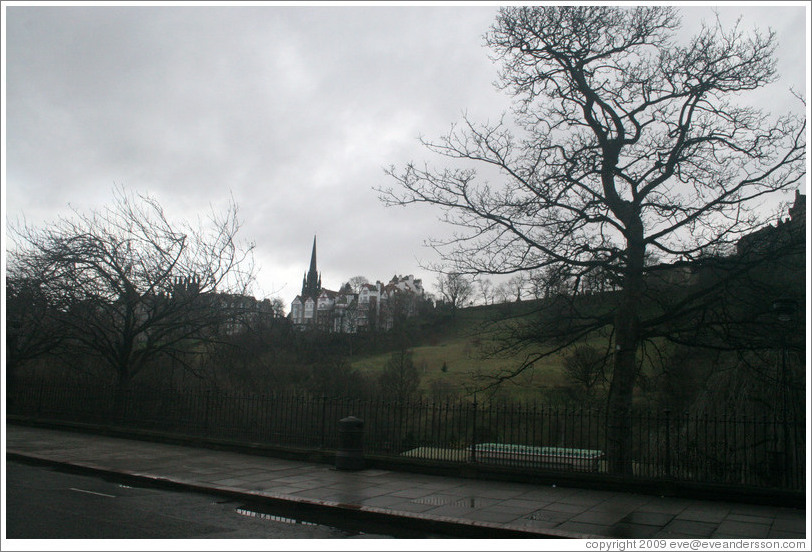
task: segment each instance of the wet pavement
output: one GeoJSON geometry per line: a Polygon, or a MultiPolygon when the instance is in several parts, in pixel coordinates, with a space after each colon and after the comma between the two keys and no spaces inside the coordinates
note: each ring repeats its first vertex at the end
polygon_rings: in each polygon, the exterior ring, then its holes
{"type": "Polygon", "coordinates": [[[479,480],[372,469],[356,471],[335,470],[331,465],[288,460],[233,452],[11,424],[6,425],[6,452],[9,457],[27,458],[188,488],[228,494],[256,502],[264,500],[297,508],[313,508],[391,523],[428,524],[454,529],[462,535],[495,537],[566,538],[746,539],[806,539],[805,546],[796,549],[809,549],[808,511],[794,508],[605,491],[479,480]]]}

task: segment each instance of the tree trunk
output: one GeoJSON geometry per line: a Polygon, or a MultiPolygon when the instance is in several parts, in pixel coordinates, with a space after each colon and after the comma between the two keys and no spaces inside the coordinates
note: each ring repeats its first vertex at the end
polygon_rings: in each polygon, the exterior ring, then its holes
{"type": "Polygon", "coordinates": [[[18,372],[18,366],[16,361],[8,361],[6,368],[6,401],[7,411],[11,413],[18,413],[13,410],[17,403],[17,396],[18,388],[17,384],[18,380],[17,376],[18,372]]]}
{"type": "Polygon", "coordinates": [[[627,250],[628,259],[624,277],[621,301],[616,314],[614,327],[615,339],[614,369],[607,404],[607,456],[610,473],[629,475],[633,474],[631,411],[634,387],[638,371],[637,354],[640,342],[640,333],[639,312],[644,283],[643,278],[643,264],[645,248],[641,233],[629,239],[627,250]]]}

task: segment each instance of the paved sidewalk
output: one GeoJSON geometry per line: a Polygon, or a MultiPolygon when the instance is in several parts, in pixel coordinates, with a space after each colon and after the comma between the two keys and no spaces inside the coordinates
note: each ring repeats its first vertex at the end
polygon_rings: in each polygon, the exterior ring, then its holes
{"type": "Polygon", "coordinates": [[[349,514],[401,520],[405,523],[435,522],[481,532],[492,531],[491,537],[514,536],[565,538],[782,539],[810,539],[806,512],[798,509],[546,486],[476,480],[371,469],[351,472],[335,470],[328,464],[316,464],[239,453],[8,424],[6,428],[6,455],[16,455],[141,478],[147,481],[167,481],[193,489],[244,495],[247,499],[285,501],[297,507],[329,507],[349,514]]]}

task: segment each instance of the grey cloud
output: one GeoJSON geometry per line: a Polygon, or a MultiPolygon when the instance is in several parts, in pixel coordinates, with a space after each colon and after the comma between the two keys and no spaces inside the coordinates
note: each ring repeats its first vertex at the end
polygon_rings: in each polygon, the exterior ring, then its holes
{"type": "MultiPolygon", "coordinates": [[[[497,6],[267,6],[230,7],[144,6],[7,7],[7,215],[13,217],[23,214],[34,222],[51,219],[70,203],[80,209],[108,201],[115,183],[155,195],[178,217],[203,211],[233,194],[244,219],[244,238],[256,241],[262,291],[281,294],[288,304],[298,291],[309,257],[313,234],[319,234],[319,263],[327,284],[335,287],[358,273],[372,280],[390,278],[396,271],[430,278],[417,262],[437,260],[421,245],[427,236],[447,233],[432,209],[386,209],[372,189],[388,183],[381,168],[431,158],[417,143],[417,136],[437,137],[467,109],[474,119],[494,119],[509,106],[509,98],[491,87],[498,74],[481,40],[496,15],[497,6]]],[[[802,59],[803,21],[783,8],[762,8],[744,24],[774,22],[785,47],[781,52],[785,83],[806,77],[792,71],[802,59]]],[[[691,22],[709,9],[685,8],[691,22]]],[[[731,7],[726,14],[746,11],[731,7]]]]}

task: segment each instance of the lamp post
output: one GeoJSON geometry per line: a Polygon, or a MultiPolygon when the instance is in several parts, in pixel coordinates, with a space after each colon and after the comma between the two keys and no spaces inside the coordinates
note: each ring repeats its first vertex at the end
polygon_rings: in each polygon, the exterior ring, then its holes
{"type": "Polygon", "coordinates": [[[783,439],[781,469],[782,467],[782,480],[784,488],[789,488],[790,469],[788,410],[787,367],[787,335],[788,325],[791,321],[797,307],[797,300],[790,298],[779,298],[772,303],[772,310],[781,325],[781,356],[779,380],[781,404],[782,435],[783,439]]]}

